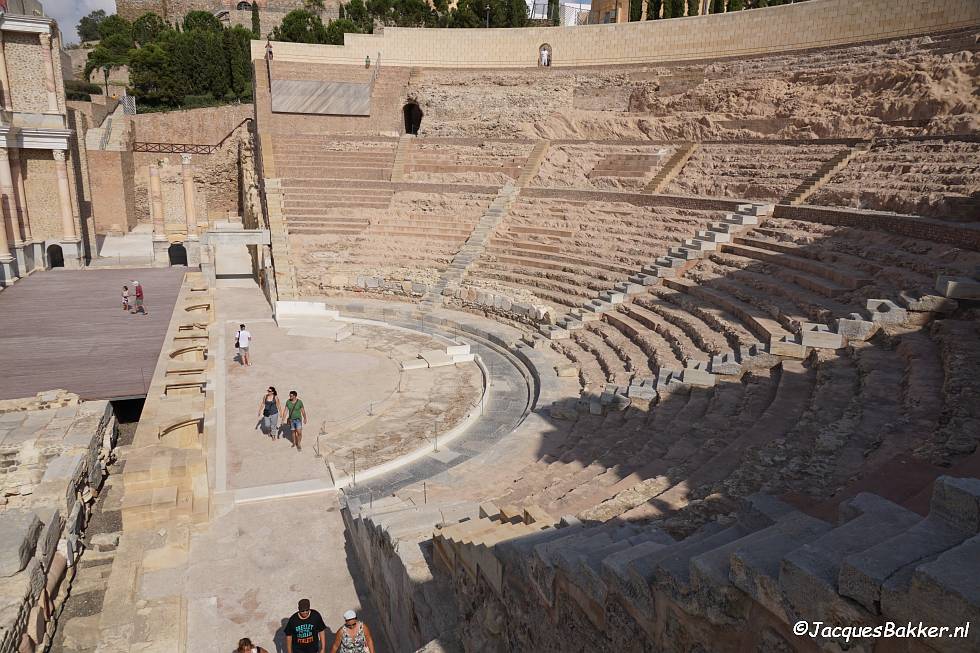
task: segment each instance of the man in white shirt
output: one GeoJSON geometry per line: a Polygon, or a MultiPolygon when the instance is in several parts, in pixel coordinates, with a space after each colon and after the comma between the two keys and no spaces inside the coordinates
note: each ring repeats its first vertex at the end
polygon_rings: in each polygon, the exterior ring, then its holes
{"type": "Polygon", "coordinates": [[[240,328],[236,335],[236,345],[239,351],[239,358],[242,365],[250,366],[249,351],[250,343],[252,339],[252,335],[246,328],[245,324],[240,324],[240,328]]]}

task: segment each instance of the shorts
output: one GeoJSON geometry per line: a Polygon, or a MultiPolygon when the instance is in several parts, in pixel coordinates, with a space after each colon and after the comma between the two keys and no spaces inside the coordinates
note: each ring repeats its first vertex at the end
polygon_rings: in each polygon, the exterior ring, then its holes
{"type": "Polygon", "coordinates": [[[136,298],[135,300],[135,304],[138,308],[139,307],[143,306],[143,299],[141,298],[136,298]]]}
{"type": "Polygon", "coordinates": [[[302,419],[298,418],[291,418],[290,421],[291,430],[296,431],[302,429],[302,419]]]}
{"type": "Polygon", "coordinates": [[[243,354],[248,354],[249,352],[249,347],[245,346],[247,347],[239,347],[240,352],[243,354]]]}

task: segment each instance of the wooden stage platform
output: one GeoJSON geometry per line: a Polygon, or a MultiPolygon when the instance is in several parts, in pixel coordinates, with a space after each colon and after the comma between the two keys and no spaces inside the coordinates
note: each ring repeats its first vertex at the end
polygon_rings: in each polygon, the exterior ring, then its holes
{"type": "Polygon", "coordinates": [[[83,399],[112,399],[145,395],[159,355],[186,268],[127,269],[53,270],[36,273],[0,292],[0,399],[27,397],[45,390],[63,388],[78,394],[83,399]],[[121,307],[122,285],[130,285],[131,303],[134,299],[131,282],[135,278],[144,286],[149,316],[126,314],[121,307]]]}

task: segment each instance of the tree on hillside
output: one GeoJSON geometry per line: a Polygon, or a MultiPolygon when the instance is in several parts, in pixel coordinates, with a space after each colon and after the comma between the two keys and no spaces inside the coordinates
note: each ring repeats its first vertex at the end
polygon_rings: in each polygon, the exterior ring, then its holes
{"type": "Polygon", "coordinates": [[[474,28],[484,26],[484,6],[481,0],[458,0],[456,7],[450,13],[449,22],[449,26],[453,28],[474,28]]]}
{"type": "Polygon", "coordinates": [[[251,8],[251,30],[254,39],[261,39],[261,27],[258,3],[253,1],[251,8]]]}
{"type": "Polygon", "coordinates": [[[700,0],[687,0],[687,16],[695,16],[699,15],[700,5],[700,0]]]}
{"type": "Polygon", "coordinates": [[[215,32],[221,32],[222,28],[221,22],[212,13],[205,11],[191,11],[185,15],[183,23],[183,31],[188,32],[194,30],[199,30],[215,32]]]}
{"type": "Polygon", "coordinates": [[[99,24],[99,34],[100,40],[104,40],[116,35],[121,36],[131,43],[133,39],[133,31],[132,24],[128,21],[116,15],[108,16],[108,17],[99,24]]]}
{"type": "Polygon", "coordinates": [[[248,99],[252,98],[250,43],[252,33],[240,25],[224,31],[224,48],[227,58],[229,69],[229,80],[231,93],[235,98],[248,99]]]}
{"type": "Polygon", "coordinates": [[[685,0],[667,0],[667,4],[670,6],[671,16],[673,18],[683,17],[685,14],[685,0]]]}
{"type": "Polygon", "coordinates": [[[350,0],[349,2],[340,5],[339,14],[339,18],[345,18],[352,21],[357,25],[360,32],[365,33],[371,33],[373,30],[373,20],[363,0],[350,0]]]}
{"type": "Polygon", "coordinates": [[[729,0],[727,10],[729,12],[742,10],[745,8],[744,4],[744,0],[729,0]]]}
{"type": "Polygon", "coordinates": [[[508,0],[507,4],[508,14],[508,23],[510,27],[523,27],[527,25],[529,21],[529,17],[528,6],[525,0],[508,0]]]}
{"type": "Polygon", "coordinates": [[[713,0],[711,6],[710,13],[714,14],[725,13],[725,0],[713,0]]]}
{"type": "Polygon", "coordinates": [[[145,45],[153,41],[164,31],[168,29],[168,25],[161,17],[154,13],[146,13],[135,20],[133,24],[133,38],[136,43],[141,46],[145,45]]]}
{"type": "Polygon", "coordinates": [[[648,0],[647,11],[647,19],[650,20],[661,19],[662,0],[648,0]]]}
{"type": "Polygon", "coordinates": [[[102,9],[91,12],[80,19],[77,27],[77,31],[80,41],[94,41],[100,39],[99,25],[106,19],[106,12],[102,9]]]}
{"type": "Polygon", "coordinates": [[[344,45],[344,34],[349,33],[359,33],[359,28],[354,22],[348,19],[338,19],[329,22],[326,28],[326,43],[333,45],[344,45]]]}
{"type": "Polygon", "coordinates": [[[319,16],[305,10],[294,10],[285,15],[280,25],[274,28],[271,36],[272,40],[302,43],[326,43],[326,29],[319,16]]]}

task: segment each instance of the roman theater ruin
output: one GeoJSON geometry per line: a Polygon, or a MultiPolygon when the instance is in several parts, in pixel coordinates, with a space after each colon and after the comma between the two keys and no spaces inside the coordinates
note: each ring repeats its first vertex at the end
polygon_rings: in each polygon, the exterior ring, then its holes
{"type": "Polygon", "coordinates": [[[308,597],[334,635],[351,608],[372,628],[377,652],[980,652],[980,4],[975,0],[809,0],[727,13],[611,24],[482,29],[384,27],[345,35],[343,46],[251,40],[252,102],[166,112],[134,112],[130,97],[107,93],[69,100],[64,85],[85,64],[37,0],[0,3],[0,653],[192,653],[233,650],[243,636],[272,653],[287,653],[286,621],[308,597]],[[264,395],[271,386],[284,403],[295,390],[305,409],[301,442],[284,406],[263,425],[264,395]],[[124,284],[135,309],[137,281],[145,314],[119,307],[124,284]]]}

